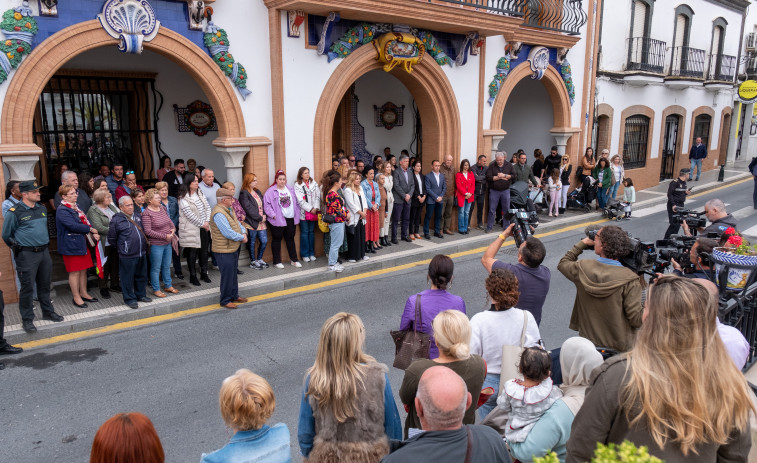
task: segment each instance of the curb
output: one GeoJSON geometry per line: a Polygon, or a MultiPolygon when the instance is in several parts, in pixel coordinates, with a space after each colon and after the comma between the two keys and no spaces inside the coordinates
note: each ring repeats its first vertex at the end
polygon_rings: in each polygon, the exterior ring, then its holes
{"type": "MultiPolygon", "coordinates": [[[[328,271],[324,264],[294,273],[277,275],[246,282],[240,284],[240,295],[249,298],[335,280],[343,280],[347,284],[362,278],[362,274],[408,265],[423,266],[434,256],[441,253],[450,255],[469,252],[489,245],[496,234],[490,233],[455,240],[447,243],[422,241],[421,249],[411,249],[372,258],[368,261],[347,265],[344,272],[337,274],[328,271]]],[[[122,306],[104,310],[108,313],[97,314],[85,313],[67,317],[66,321],[59,323],[37,323],[38,332],[31,335],[18,328],[7,332],[3,335],[8,343],[17,344],[100,328],[114,324],[174,313],[201,307],[218,305],[218,289],[211,288],[203,291],[188,293],[165,300],[155,300],[135,310],[122,306]]],[[[595,214],[588,213],[558,220],[540,225],[537,235],[586,222],[601,222],[609,220],[595,214]]],[[[730,177],[723,182],[711,182],[698,187],[696,194],[708,192],[721,186],[726,186],[752,176],[746,173],[730,177]]],[[[666,196],[636,202],[634,210],[639,210],[666,202],[666,196]]],[[[253,302],[244,305],[241,309],[253,309],[254,305],[266,302],[253,302]]],[[[278,297],[288,296],[283,294],[278,297]]]]}

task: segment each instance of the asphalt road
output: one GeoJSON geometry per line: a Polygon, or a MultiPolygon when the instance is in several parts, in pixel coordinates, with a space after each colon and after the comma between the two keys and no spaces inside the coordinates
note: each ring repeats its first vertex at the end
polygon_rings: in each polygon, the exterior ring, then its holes
{"type": "MultiPolygon", "coordinates": [[[[257,305],[247,305],[237,311],[216,311],[192,317],[26,351],[18,356],[2,358],[8,368],[0,373],[0,458],[3,463],[87,461],[95,431],[108,417],[122,411],[140,411],[151,417],[161,438],[168,462],[198,462],[201,454],[222,447],[231,435],[219,415],[217,395],[222,380],[239,368],[248,368],[264,377],[274,386],[278,405],[271,422],[286,422],[292,434],[293,461],[299,461],[296,434],[301,387],[304,371],[312,365],[321,323],[337,311],[357,312],[367,327],[367,352],[386,364],[391,364],[394,350],[388,331],[397,327],[407,297],[428,287],[424,270],[412,269],[330,288],[308,292],[257,305]]],[[[567,328],[576,289],[555,268],[561,256],[583,235],[580,229],[544,237],[548,255],[545,263],[552,271],[552,286],[543,311],[540,330],[547,348],[557,347],[575,333],[567,328]]],[[[463,296],[470,316],[487,308],[483,280],[486,275],[477,254],[456,259],[455,276],[450,292],[463,296]]],[[[700,210],[706,200],[717,196],[729,205],[729,212],[738,211],[742,231],[757,225],[757,216],[751,208],[752,182],[746,182],[695,198],[690,204],[700,210]]],[[[620,224],[633,235],[648,241],[661,238],[667,226],[666,213],[659,208],[639,211],[642,216],[620,224]]],[[[402,372],[391,368],[390,377],[394,391],[400,387],[402,372]]],[[[511,247],[501,250],[500,259],[515,261],[515,250],[511,247]]]]}

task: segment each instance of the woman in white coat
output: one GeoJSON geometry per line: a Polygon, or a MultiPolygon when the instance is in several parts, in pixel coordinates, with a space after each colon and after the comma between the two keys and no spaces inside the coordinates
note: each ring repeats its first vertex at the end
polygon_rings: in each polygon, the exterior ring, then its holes
{"type": "Polygon", "coordinates": [[[315,180],[311,178],[309,169],[306,167],[301,167],[298,172],[294,188],[297,201],[300,208],[300,229],[301,233],[300,246],[300,254],[304,262],[316,261],[314,246],[314,232],[317,222],[317,215],[320,208],[321,196],[320,189],[315,180]]]}
{"type": "Polygon", "coordinates": [[[190,275],[190,283],[196,286],[200,286],[196,273],[196,261],[199,253],[200,262],[201,278],[205,283],[211,283],[207,271],[208,256],[210,208],[209,204],[203,193],[199,189],[199,184],[197,176],[193,172],[185,175],[183,183],[179,188],[178,196],[179,214],[179,242],[181,247],[186,249],[188,266],[190,275]]]}
{"type": "Polygon", "coordinates": [[[361,186],[362,176],[356,171],[350,171],[347,180],[344,190],[343,188],[346,206],[351,215],[346,227],[346,237],[348,244],[348,262],[355,263],[353,262],[369,259],[365,254],[365,234],[366,212],[368,205],[361,186]]]}
{"type": "Polygon", "coordinates": [[[392,167],[392,163],[387,162],[382,165],[382,172],[384,175],[384,186],[387,193],[386,200],[386,214],[383,227],[379,230],[380,240],[380,244],[383,246],[391,246],[390,240],[388,239],[389,233],[389,229],[393,210],[394,200],[394,196],[392,193],[393,186],[392,167]]]}

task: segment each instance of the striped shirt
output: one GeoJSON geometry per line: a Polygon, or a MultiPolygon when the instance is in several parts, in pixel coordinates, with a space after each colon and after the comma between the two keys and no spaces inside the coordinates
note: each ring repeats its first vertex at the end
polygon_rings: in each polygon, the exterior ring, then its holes
{"type": "Polygon", "coordinates": [[[142,213],[142,222],[145,235],[150,239],[150,244],[160,246],[170,244],[166,237],[169,234],[174,230],[174,225],[167,213],[165,209],[161,207],[158,211],[152,211],[148,206],[142,213]]]}
{"type": "Polygon", "coordinates": [[[204,195],[199,190],[194,194],[188,194],[178,202],[181,210],[190,223],[200,228],[205,222],[209,222],[210,218],[210,207],[204,195]],[[190,201],[194,203],[199,212],[199,216],[194,214],[190,206],[190,201]]]}

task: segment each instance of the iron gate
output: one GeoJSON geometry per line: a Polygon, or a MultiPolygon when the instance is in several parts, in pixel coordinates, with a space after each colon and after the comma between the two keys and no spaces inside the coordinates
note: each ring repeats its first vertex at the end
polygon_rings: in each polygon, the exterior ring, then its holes
{"type": "Polygon", "coordinates": [[[48,184],[57,167],[63,164],[76,171],[96,171],[100,164],[120,162],[125,166],[125,170],[135,170],[138,179],[152,178],[155,169],[153,152],[155,147],[162,154],[157,129],[158,113],[163,103],[162,95],[155,89],[155,82],[152,78],[55,75],[48,83],[40,96],[38,108],[33,127],[34,140],[44,151],[42,171],[43,182],[48,184]]]}
{"type": "Polygon", "coordinates": [[[660,180],[670,179],[674,178],[674,171],[675,157],[679,147],[677,146],[679,122],[680,116],[676,115],[670,115],[666,117],[665,124],[664,141],[662,153],[660,180]]]}

